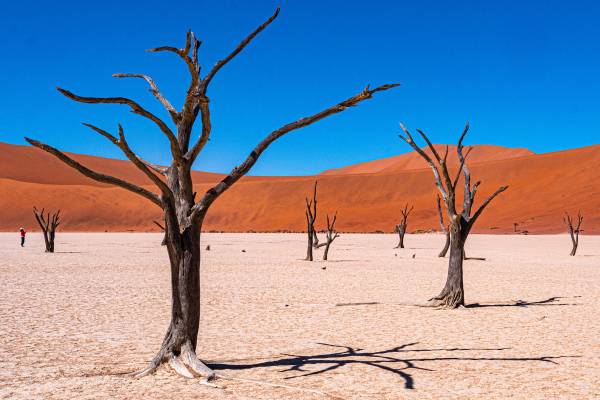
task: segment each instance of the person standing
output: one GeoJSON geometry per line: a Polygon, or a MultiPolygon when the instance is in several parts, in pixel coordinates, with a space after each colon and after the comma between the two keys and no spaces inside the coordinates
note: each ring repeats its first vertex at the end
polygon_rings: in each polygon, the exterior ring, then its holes
{"type": "Polygon", "coordinates": [[[21,247],[24,247],[26,232],[23,227],[20,228],[21,243],[21,247]]]}

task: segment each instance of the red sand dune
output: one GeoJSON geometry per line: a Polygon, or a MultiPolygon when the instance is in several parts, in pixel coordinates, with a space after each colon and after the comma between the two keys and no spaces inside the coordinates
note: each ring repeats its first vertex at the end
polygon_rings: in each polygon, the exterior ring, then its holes
{"type": "MultiPolygon", "coordinates": [[[[584,215],[583,227],[586,233],[600,233],[600,177],[600,145],[539,155],[524,149],[510,149],[494,146],[477,146],[470,155],[472,178],[483,181],[478,196],[479,201],[501,185],[507,184],[511,187],[491,204],[476,225],[476,232],[504,233],[513,231],[513,223],[533,234],[565,232],[562,213],[582,211],[584,215]]],[[[63,229],[74,231],[157,231],[151,220],[160,218],[159,209],[148,201],[120,189],[93,182],[41,151],[33,148],[0,143],[0,231],[14,231],[21,226],[36,229],[31,207],[62,208],[64,217],[63,229]]],[[[317,224],[320,229],[324,224],[325,214],[338,211],[338,229],[342,231],[362,232],[391,231],[399,216],[400,208],[407,202],[414,204],[415,210],[409,221],[409,231],[438,229],[432,173],[414,153],[329,171],[319,176],[319,211],[317,224]]],[[[316,177],[246,177],[218,200],[210,210],[203,229],[222,231],[300,231],[304,229],[304,198],[310,191],[316,177]]],[[[153,187],[129,162],[77,155],[77,159],[95,169],[153,187]]],[[[211,182],[216,182],[221,175],[199,172],[194,175],[198,193],[206,190],[211,182]]],[[[456,168],[456,162],[452,147],[448,162],[456,168]]]]}

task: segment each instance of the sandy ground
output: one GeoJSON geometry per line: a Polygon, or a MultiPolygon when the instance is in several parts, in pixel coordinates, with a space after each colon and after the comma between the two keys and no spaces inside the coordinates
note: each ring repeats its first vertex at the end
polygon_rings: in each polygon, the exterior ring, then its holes
{"type": "Polygon", "coordinates": [[[523,399],[576,398],[587,399],[600,397],[600,237],[581,237],[580,254],[570,258],[568,236],[499,236],[473,235],[468,242],[468,256],[487,257],[486,261],[468,260],[465,265],[466,301],[481,306],[449,311],[411,306],[437,293],[444,283],[447,261],[436,257],[443,238],[437,235],[408,235],[406,250],[392,250],[397,238],[392,235],[343,235],[333,244],[329,262],[304,263],[305,236],[290,234],[205,234],[202,240],[212,248],[202,256],[202,314],[198,353],[217,370],[230,376],[267,382],[219,381],[220,389],[213,389],[176,376],[165,367],[155,375],[136,380],[117,374],[143,368],[158,348],[169,321],[170,292],[166,251],[159,246],[161,234],[61,234],[57,238],[57,254],[44,254],[41,235],[30,234],[25,248],[18,247],[18,234],[0,234],[0,398],[128,398],[287,399],[516,398],[523,399]],[[379,304],[343,305],[339,303],[375,303],[379,304]]]}

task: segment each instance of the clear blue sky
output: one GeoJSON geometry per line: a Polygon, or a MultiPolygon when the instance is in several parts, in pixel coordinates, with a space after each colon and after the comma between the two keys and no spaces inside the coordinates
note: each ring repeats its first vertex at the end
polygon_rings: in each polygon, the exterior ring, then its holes
{"type": "Polygon", "coordinates": [[[454,142],[466,120],[472,121],[469,142],[528,148],[539,153],[599,143],[600,135],[600,6],[598,1],[292,1],[43,1],[21,0],[3,3],[0,24],[1,63],[0,68],[0,141],[22,144],[25,134],[68,151],[123,158],[110,143],[80,125],[83,120],[114,131],[118,121],[123,123],[131,145],[138,153],[158,163],[168,161],[168,147],[162,134],[149,123],[120,106],[75,104],[54,90],[58,85],[85,96],[130,96],[168,120],[161,107],[149,93],[143,81],[110,78],[113,72],[149,73],[176,107],[180,107],[189,77],[183,65],[174,55],[146,53],[146,48],[163,45],[183,46],[185,31],[191,27],[203,42],[199,55],[205,71],[282,4],[281,16],[215,78],[210,92],[214,127],[212,138],[195,168],[223,173],[241,161],[261,138],[273,129],[349,97],[369,83],[401,82],[403,86],[382,94],[358,107],[281,138],[266,152],[251,173],[258,175],[299,175],[407,152],[407,145],[397,138],[399,120],[429,132],[434,142],[454,142]]]}

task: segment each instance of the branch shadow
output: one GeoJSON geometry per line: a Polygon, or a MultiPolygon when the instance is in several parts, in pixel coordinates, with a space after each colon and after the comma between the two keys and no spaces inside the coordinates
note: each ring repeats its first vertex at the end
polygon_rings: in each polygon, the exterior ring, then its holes
{"type": "MultiPolygon", "coordinates": [[[[474,308],[497,307],[521,307],[525,308],[531,306],[561,306],[580,305],[577,303],[557,303],[565,297],[555,296],[544,300],[536,301],[516,300],[518,301],[507,303],[495,303],[497,304],[489,303],[474,303],[465,305],[465,308],[474,308]]],[[[580,297],[579,295],[574,297],[580,297]]]]}
{"type": "Polygon", "coordinates": [[[306,355],[284,354],[282,358],[251,363],[236,363],[242,361],[254,361],[252,360],[230,360],[210,363],[211,368],[217,370],[242,370],[258,368],[285,367],[277,372],[299,372],[295,375],[286,377],[283,379],[293,379],[327,373],[347,365],[362,365],[386,371],[396,375],[403,380],[405,389],[414,389],[414,379],[409,370],[435,371],[417,364],[423,364],[447,361],[495,361],[518,362],[543,362],[558,364],[555,360],[560,358],[581,357],[579,356],[550,356],[528,357],[490,357],[446,356],[427,358],[404,358],[398,353],[456,352],[481,351],[503,351],[511,348],[458,348],[434,349],[412,348],[419,343],[414,342],[379,351],[367,351],[361,348],[356,348],[325,343],[316,343],[323,346],[345,349],[341,351],[328,352],[316,355],[306,355]],[[317,366],[311,370],[309,366],[317,366]]]}

